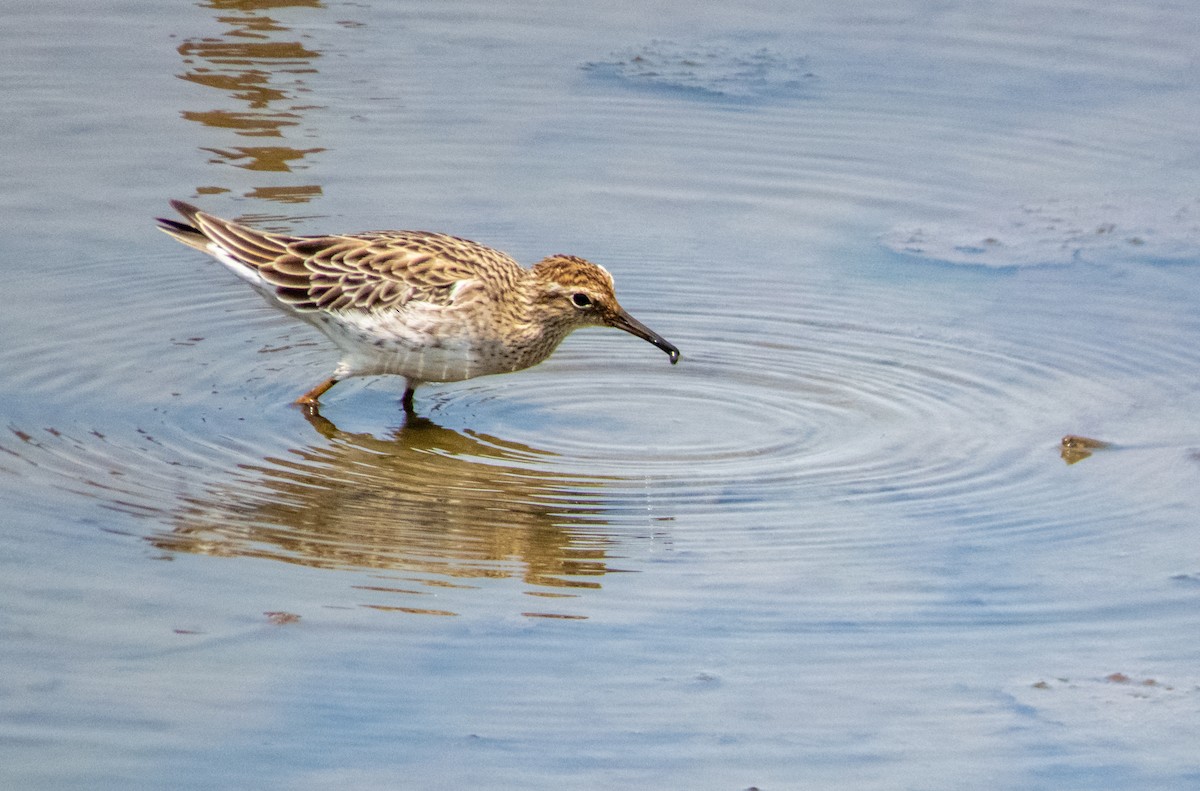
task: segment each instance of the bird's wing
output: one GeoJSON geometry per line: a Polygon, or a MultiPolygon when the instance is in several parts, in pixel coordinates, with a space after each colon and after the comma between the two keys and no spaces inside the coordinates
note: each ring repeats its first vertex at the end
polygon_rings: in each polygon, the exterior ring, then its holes
{"type": "Polygon", "coordinates": [[[265,232],[211,215],[181,201],[171,203],[189,222],[160,219],[160,228],[180,241],[212,255],[262,286],[271,288],[278,299],[296,311],[382,310],[401,307],[412,301],[450,307],[466,285],[477,280],[481,267],[501,271],[510,280],[521,267],[502,253],[475,243],[443,234],[414,231],[383,231],[349,235],[297,236],[265,232]]]}

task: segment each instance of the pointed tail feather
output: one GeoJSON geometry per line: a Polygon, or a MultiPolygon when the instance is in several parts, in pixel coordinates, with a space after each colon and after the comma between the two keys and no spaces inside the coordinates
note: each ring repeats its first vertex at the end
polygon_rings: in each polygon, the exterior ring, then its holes
{"type": "Polygon", "coordinates": [[[225,256],[255,269],[274,260],[286,250],[286,245],[295,238],[262,231],[207,213],[192,205],[182,201],[172,200],[171,204],[184,218],[185,222],[163,218],[157,218],[161,230],[185,244],[220,258],[225,256]]]}
{"type": "Polygon", "coordinates": [[[191,247],[212,254],[208,247],[210,240],[195,224],[194,216],[199,212],[197,208],[181,201],[172,200],[171,205],[193,224],[162,217],[156,218],[159,229],[181,242],[191,247]]]}

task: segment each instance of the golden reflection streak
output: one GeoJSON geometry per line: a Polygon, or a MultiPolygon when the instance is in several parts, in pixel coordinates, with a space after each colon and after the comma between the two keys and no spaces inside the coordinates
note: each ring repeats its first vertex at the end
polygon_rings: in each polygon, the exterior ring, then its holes
{"type": "MultiPolygon", "coordinates": [[[[519,460],[547,455],[542,451],[484,436],[477,438],[440,427],[427,419],[411,416],[387,438],[342,431],[320,414],[305,416],[326,441],[293,450],[285,457],[242,466],[237,481],[216,486],[201,496],[187,496],[175,515],[172,530],[148,538],[158,548],[173,552],[266,558],[314,567],[396,570],[458,579],[518,577],[532,585],[575,589],[600,587],[595,578],[611,571],[607,552],[612,540],[600,529],[605,523],[598,495],[614,478],[571,478],[530,468],[519,460]]],[[[443,580],[432,579],[429,586],[445,587],[443,580]]],[[[417,576],[405,582],[425,582],[417,576]]]]}
{"type": "MultiPolygon", "coordinates": [[[[210,0],[200,5],[218,12],[215,19],[229,29],[219,37],[191,37],[177,47],[187,69],[177,77],[213,90],[235,104],[204,109],[180,111],[183,118],[217,131],[221,138],[200,149],[213,155],[209,162],[259,173],[291,173],[304,167],[304,158],[326,150],[321,147],[298,148],[282,144],[288,135],[303,134],[308,144],[314,136],[305,122],[305,113],[318,108],[298,99],[306,91],[305,76],[317,73],[314,63],[323,53],[299,41],[289,28],[262,12],[272,9],[298,8],[324,10],[326,6],[318,0],[210,0]],[[226,136],[231,133],[239,137],[272,138],[280,143],[270,146],[236,146],[226,136]]],[[[281,203],[306,203],[322,193],[320,185],[273,182],[242,189],[245,196],[281,203]]],[[[197,195],[231,191],[234,187],[209,185],[196,187],[197,195]]]]}
{"type": "Polygon", "coordinates": [[[236,147],[230,150],[221,150],[213,148],[202,149],[212,152],[223,161],[234,163],[239,167],[249,170],[284,172],[291,172],[290,161],[300,159],[307,154],[320,152],[324,149],[297,150],[285,147],[236,147]]]}
{"type": "Polygon", "coordinates": [[[202,6],[219,10],[233,10],[246,12],[276,8],[307,7],[312,8],[323,8],[324,6],[321,0],[207,0],[202,6]]]}

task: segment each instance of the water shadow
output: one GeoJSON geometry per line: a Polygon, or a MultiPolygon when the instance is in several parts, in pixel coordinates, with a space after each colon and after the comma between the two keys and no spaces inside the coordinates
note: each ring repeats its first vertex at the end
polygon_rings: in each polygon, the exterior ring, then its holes
{"type": "Polygon", "coordinates": [[[447,579],[518,577],[528,584],[564,588],[598,588],[598,577],[610,572],[608,552],[614,540],[607,531],[602,494],[613,478],[567,476],[545,470],[552,454],[490,436],[459,433],[413,415],[386,437],[344,431],[319,414],[305,415],[323,441],[292,450],[287,456],[241,466],[234,480],[212,485],[201,495],[185,495],[168,531],[149,537],[155,547],[171,552],[266,558],[313,567],[399,570],[431,576],[427,584],[445,584],[447,579]]]}

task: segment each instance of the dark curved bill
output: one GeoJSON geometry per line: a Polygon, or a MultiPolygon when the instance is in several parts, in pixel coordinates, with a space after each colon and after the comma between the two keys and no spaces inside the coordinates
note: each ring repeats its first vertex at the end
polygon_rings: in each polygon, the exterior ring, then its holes
{"type": "Polygon", "coordinates": [[[621,312],[612,318],[611,325],[646,340],[668,354],[671,364],[676,364],[681,356],[678,348],[622,310],[621,312]]]}

